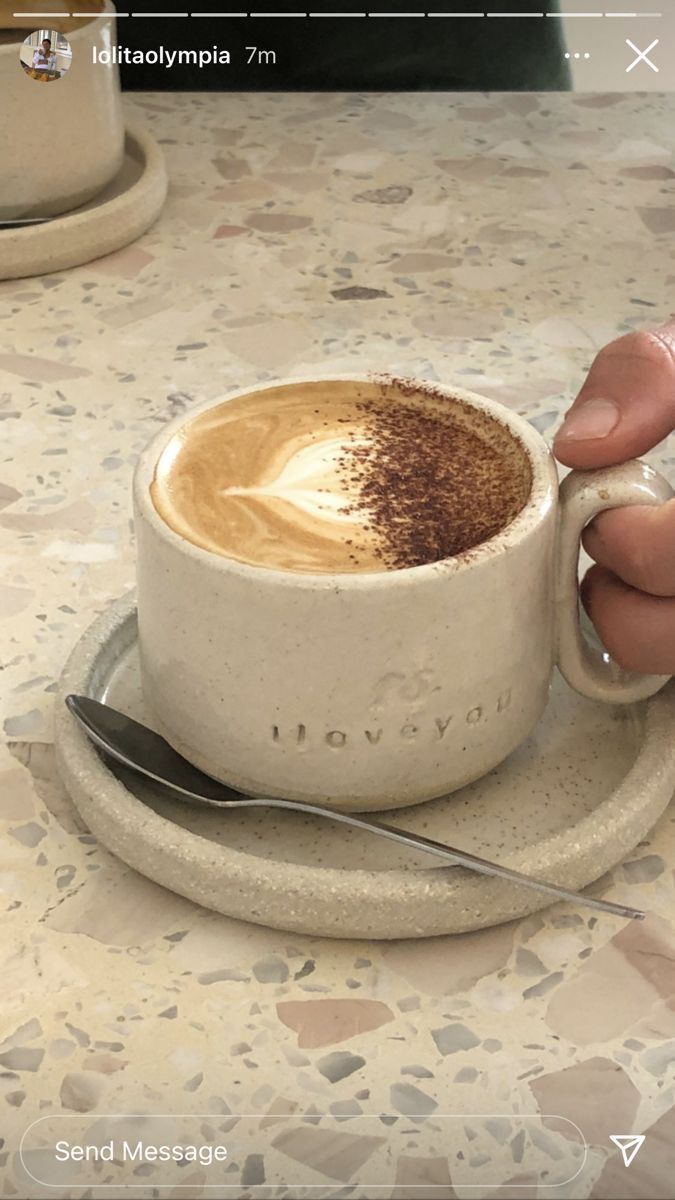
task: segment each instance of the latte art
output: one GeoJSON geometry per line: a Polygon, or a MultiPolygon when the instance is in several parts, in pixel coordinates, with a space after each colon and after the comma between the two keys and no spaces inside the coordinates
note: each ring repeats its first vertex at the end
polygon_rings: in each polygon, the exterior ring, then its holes
{"type": "Polygon", "coordinates": [[[258,566],[311,573],[372,572],[419,565],[457,555],[494,535],[511,521],[527,500],[531,483],[529,460],[522,446],[494,420],[420,388],[404,395],[392,385],[324,382],[285,385],[225,401],[186,423],[164,448],[150,491],[157,512],[173,530],[200,548],[258,566]]]}
{"type": "Polygon", "coordinates": [[[271,500],[284,501],[318,519],[339,521],[343,527],[358,524],[347,510],[348,502],[355,500],[340,474],[340,465],[349,449],[360,446],[365,448],[370,444],[368,438],[355,436],[350,440],[332,437],[320,438],[299,449],[283,465],[277,478],[268,483],[245,486],[231,486],[224,489],[223,496],[267,497],[271,500]]]}

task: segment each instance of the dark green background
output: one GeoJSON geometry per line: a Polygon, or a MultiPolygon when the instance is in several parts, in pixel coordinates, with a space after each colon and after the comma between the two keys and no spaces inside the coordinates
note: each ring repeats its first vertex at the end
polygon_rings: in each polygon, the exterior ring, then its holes
{"type": "MultiPolygon", "coordinates": [[[[570,74],[564,51],[560,20],[546,18],[512,19],[375,18],[341,19],[156,19],[129,18],[118,22],[118,43],[136,49],[209,49],[214,43],[231,51],[233,62],[228,66],[199,68],[190,64],[163,66],[121,66],[123,87],[135,90],[317,90],[358,91],[436,90],[517,91],[570,89],[570,74]],[[276,65],[246,66],[246,44],[276,51],[276,65]]],[[[362,4],[355,0],[348,4],[260,0],[254,11],[278,8],[282,11],[348,12],[375,9],[390,12],[427,11],[414,1],[384,0],[362,4]]],[[[494,0],[483,5],[470,0],[454,5],[438,0],[435,7],[438,12],[492,11],[499,12],[558,11],[557,0],[540,3],[494,0]]],[[[222,0],[215,6],[195,0],[195,11],[240,10],[236,0],[222,0]]],[[[173,0],[170,7],[181,8],[180,0],[173,0]]]]}

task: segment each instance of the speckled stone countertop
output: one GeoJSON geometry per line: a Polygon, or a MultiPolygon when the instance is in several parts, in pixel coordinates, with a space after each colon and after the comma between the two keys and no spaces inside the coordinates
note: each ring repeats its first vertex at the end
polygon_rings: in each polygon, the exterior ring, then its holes
{"type": "MultiPolygon", "coordinates": [[[[373,944],[309,940],[235,922],[198,908],[132,873],[87,835],[55,776],[51,739],[53,690],[67,653],[93,617],[134,582],[129,480],[137,453],[163,420],[227,389],[281,376],[374,368],[458,382],[517,408],[545,435],[551,434],[597,349],[616,335],[665,318],[675,307],[673,168],[675,96],[354,96],[272,95],[128,97],[129,115],[149,127],[165,148],[171,183],[167,207],[155,227],[135,245],[69,273],[0,284],[0,511],[0,618],[2,635],[0,784],[3,1002],[0,1024],[0,1195],[26,1195],[16,1149],[24,1129],[45,1112],[342,1112],[557,1112],[581,1125],[591,1148],[579,1178],[554,1194],[571,1197],[666,1197],[675,1126],[675,828],[671,814],[615,873],[625,898],[650,910],[646,924],[619,928],[616,920],[560,905],[521,923],[435,942],[373,944]],[[607,1137],[633,1128],[646,1132],[648,1148],[627,1173],[607,1137]]],[[[445,1158],[427,1159],[428,1196],[552,1195],[524,1170],[514,1149],[511,1191],[452,1190],[445,1158]]],[[[318,1195],[356,1196],[346,1129],[342,1171],[296,1146],[294,1163],[310,1161],[318,1195]]],[[[246,1166],[246,1185],[282,1180],[282,1154],[260,1150],[246,1166]]],[[[196,1166],[173,1195],[205,1196],[206,1172],[196,1166]]],[[[414,1168],[402,1150],[395,1172],[401,1197],[414,1168]]],[[[673,473],[673,459],[662,447],[652,461],[673,473]]]]}

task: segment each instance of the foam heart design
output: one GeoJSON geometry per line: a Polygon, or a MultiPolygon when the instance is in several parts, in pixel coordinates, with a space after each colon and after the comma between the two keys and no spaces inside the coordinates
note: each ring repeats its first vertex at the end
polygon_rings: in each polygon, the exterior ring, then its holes
{"type": "Polygon", "coordinates": [[[356,500],[351,496],[344,472],[344,458],[346,449],[368,448],[370,442],[364,437],[353,436],[347,440],[337,437],[331,437],[302,446],[288,458],[280,472],[272,482],[245,487],[234,486],[223,489],[221,495],[270,497],[285,501],[315,517],[354,524],[354,516],[349,510],[350,501],[356,500]]]}

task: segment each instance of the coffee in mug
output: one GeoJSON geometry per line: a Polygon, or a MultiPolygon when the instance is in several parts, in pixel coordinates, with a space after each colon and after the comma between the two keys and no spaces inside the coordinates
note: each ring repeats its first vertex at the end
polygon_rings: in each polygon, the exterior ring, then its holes
{"type": "Polygon", "coordinates": [[[160,517],[181,536],[201,548],[259,567],[304,572],[366,573],[420,566],[456,556],[489,539],[510,523],[526,502],[532,482],[529,460],[524,449],[496,422],[431,390],[381,397],[358,383],[337,392],[327,384],[309,383],[279,395],[268,391],[227,401],[188,421],[170,440],[159,459],[150,493],[160,517]]]}

